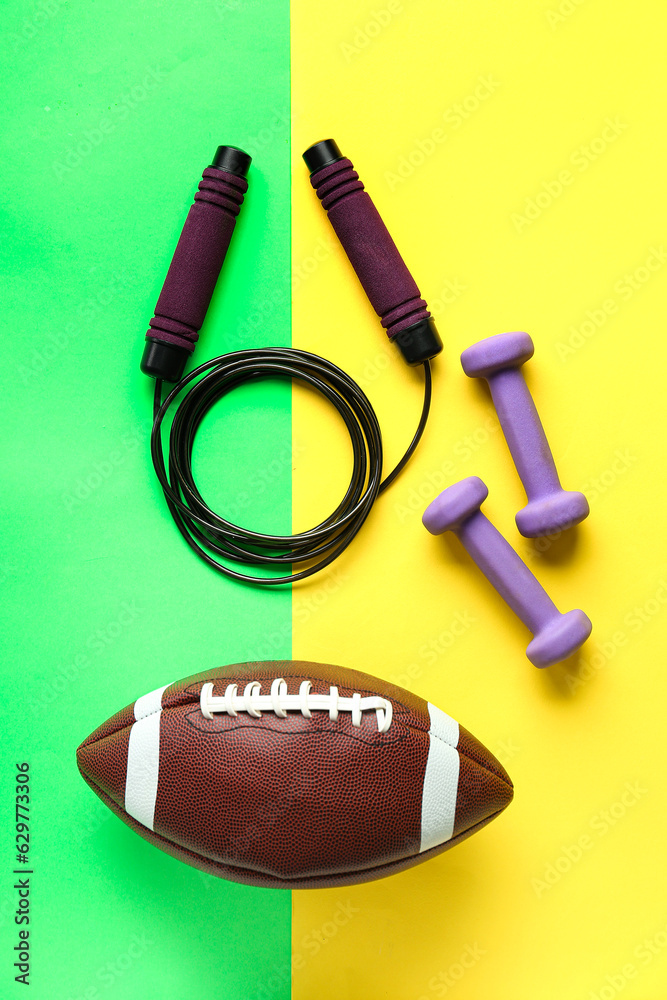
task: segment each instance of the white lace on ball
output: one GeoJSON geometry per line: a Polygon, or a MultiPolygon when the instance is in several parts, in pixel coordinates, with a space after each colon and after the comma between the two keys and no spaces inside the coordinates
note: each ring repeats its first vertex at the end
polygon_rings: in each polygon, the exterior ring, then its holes
{"type": "Polygon", "coordinates": [[[213,719],[215,713],[224,713],[234,717],[240,712],[247,712],[252,718],[261,718],[262,711],[273,712],[280,718],[287,718],[287,711],[300,711],[305,718],[311,718],[312,711],[327,711],[331,720],[336,722],[339,712],[351,712],[353,726],[361,726],[362,712],[375,710],[379,733],[388,732],[392,719],[392,702],[379,696],[366,696],[356,693],[351,697],[340,697],[337,687],[331,686],[328,694],[311,693],[312,682],[305,680],[301,683],[298,694],[288,694],[286,681],[282,678],[275,678],[272,683],[270,694],[261,695],[261,682],[252,681],[247,684],[242,695],[238,694],[238,685],[233,683],[228,685],[223,696],[213,697],[213,682],[203,683],[200,696],[200,706],[203,717],[213,719]]]}

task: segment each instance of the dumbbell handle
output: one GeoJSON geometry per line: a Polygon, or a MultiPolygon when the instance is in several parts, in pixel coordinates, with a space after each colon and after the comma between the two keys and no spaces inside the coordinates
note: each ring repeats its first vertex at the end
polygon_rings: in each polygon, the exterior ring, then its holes
{"type": "Polygon", "coordinates": [[[551,620],[558,617],[560,613],[552,600],[527,566],[509,543],[482,511],[478,509],[455,530],[461,542],[479,568],[510,607],[535,635],[551,620]]]}
{"type": "Polygon", "coordinates": [[[343,157],[336,143],[329,138],[312,146],[302,155],[311,173],[311,182],[352,265],[390,340],[396,343],[408,363],[416,366],[442,351],[442,343],[426,303],[385,225],[350,160],[343,157]]]}
{"type": "Polygon", "coordinates": [[[534,499],[560,491],[561,485],[551,450],[532,396],[520,368],[506,368],[489,377],[488,384],[492,397],[508,446],[529,499],[534,499]]]}
{"type": "Polygon", "coordinates": [[[205,169],[180,237],[146,335],[146,345],[141,364],[142,371],[155,378],[175,382],[181,378],[185,364],[194,350],[235,226],[236,219],[248,187],[246,176],[251,160],[249,155],[234,147],[220,146],[211,166],[205,169]]]}

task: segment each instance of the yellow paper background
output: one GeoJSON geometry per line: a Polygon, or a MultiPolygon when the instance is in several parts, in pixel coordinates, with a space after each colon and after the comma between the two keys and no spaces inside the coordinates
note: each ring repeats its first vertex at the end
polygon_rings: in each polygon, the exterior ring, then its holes
{"type": "MultiPolygon", "coordinates": [[[[308,182],[300,152],[329,135],[353,161],[434,313],[446,347],[434,365],[434,409],[422,446],[398,482],[382,497],[356,541],[328,572],[293,590],[294,657],[346,664],[407,685],[461,721],[505,762],[516,786],[515,803],[492,825],[456,849],[406,873],[364,887],[293,893],[293,998],[475,998],[659,998],[667,988],[665,673],[664,393],[667,220],[665,210],[665,7],[655,2],[492,2],[317,3],[292,0],[293,204],[293,344],[331,358],[361,383],[379,414],[389,470],[411,438],[421,403],[421,372],[408,369],[386,339],[308,182]],[[458,358],[464,347],[491,334],[524,329],[537,348],[525,370],[565,487],[586,490],[592,514],[578,529],[546,545],[521,539],[513,515],[526,500],[484,388],[463,375],[458,358]],[[429,536],[420,515],[439,489],[468,475],[480,475],[490,488],[484,511],[525,557],[561,610],[581,606],[594,621],[593,637],[569,662],[539,672],[524,657],[529,635],[454,540],[429,536]]],[[[293,430],[297,454],[293,485],[294,529],[313,524],[335,506],[349,476],[350,448],[341,425],[324,404],[295,388],[293,430]]]]}

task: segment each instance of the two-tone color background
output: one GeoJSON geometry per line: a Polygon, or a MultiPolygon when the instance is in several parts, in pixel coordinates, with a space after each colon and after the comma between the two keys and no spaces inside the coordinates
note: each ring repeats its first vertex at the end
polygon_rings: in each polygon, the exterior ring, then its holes
{"type": "MultiPolygon", "coordinates": [[[[111,1000],[167,998],[462,1000],[660,1000],[667,989],[667,817],[665,762],[667,576],[664,527],[665,294],[667,287],[665,9],[654,0],[471,0],[380,0],[376,3],[249,0],[88,3],[77,0],[12,1],[2,11],[3,393],[1,611],[4,637],[0,788],[0,996],[26,993],[14,980],[13,778],[16,761],[29,760],[32,774],[31,996],[40,1000],[111,1000]],[[104,718],[146,691],[218,663],[294,656],[357,667],[410,687],[458,719],[495,752],[515,779],[516,800],[505,814],[477,836],[424,866],[367,886],[288,894],[239,886],[202,875],[157,851],[112,817],[76,774],[74,748],[104,718]],[[436,316],[446,347],[435,365],[433,416],[415,460],[374,510],[357,541],[329,571],[291,591],[256,592],[222,580],[193,557],[172,525],[149,464],[151,385],[138,370],[145,330],[200,174],[220,142],[252,153],[248,195],[197,351],[199,360],[242,347],[290,343],[325,355],[356,377],[379,412],[389,466],[404,450],[420,410],[421,380],[389,347],[310,187],[300,153],[312,142],[332,135],[352,158],[436,316]],[[576,533],[536,545],[518,537],[512,515],[525,500],[487,394],[462,374],[457,356],[477,338],[526,329],[537,346],[527,374],[565,485],[587,492],[592,514],[576,533]],[[426,534],[420,513],[441,487],[473,473],[489,483],[488,514],[525,556],[562,610],[582,606],[594,623],[593,637],[573,660],[539,673],[523,655],[529,636],[455,543],[426,534]]],[[[237,392],[204,422],[194,460],[204,496],[242,524],[279,531],[309,526],[335,506],[349,474],[349,444],[336,418],[308,392],[267,384],[237,392]]]]}

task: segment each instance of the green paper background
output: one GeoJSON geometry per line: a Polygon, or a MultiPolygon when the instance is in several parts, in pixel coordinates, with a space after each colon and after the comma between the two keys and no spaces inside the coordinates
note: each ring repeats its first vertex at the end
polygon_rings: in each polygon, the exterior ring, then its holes
{"type": "MultiPolygon", "coordinates": [[[[0,996],[22,995],[12,967],[15,926],[13,801],[15,761],[31,762],[31,997],[55,999],[290,996],[290,894],[252,889],[205,876],[153,849],[112,816],[78,776],[74,753],[79,742],[114,711],[156,687],[222,662],[291,656],[290,590],[259,592],[223,579],[194,558],[171,522],[149,460],[153,384],[138,371],[145,332],[199,178],[219,143],[238,145],[253,154],[250,188],[196,353],[197,362],[240,347],[290,344],[289,6],[286,0],[107,4],[46,0],[26,6],[15,1],[4,6],[3,169],[4,394],[2,446],[4,543],[0,566],[3,589],[2,849],[0,855],[0,996]]],[[[237,391],[207,418],[196,445],[195,471],[207,500],[252,526],[289,531],[291,503],[291,434],[290,387],[266,384],[237,391]],[[265,484],[247,503],[242,497],[258,479],[265,484]]]]}

